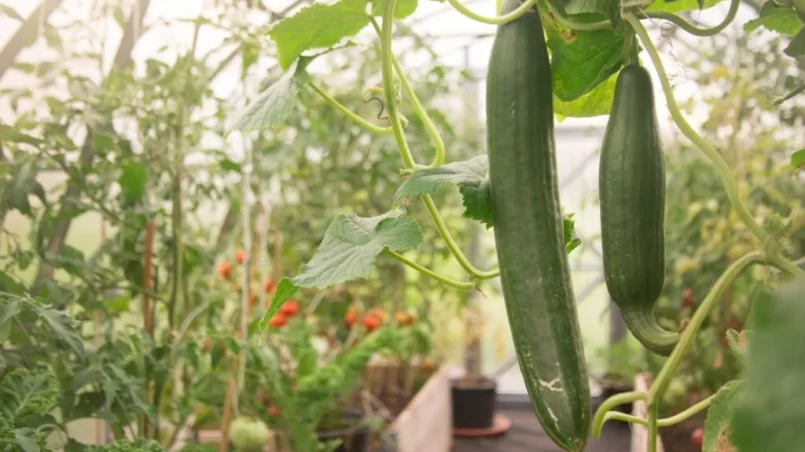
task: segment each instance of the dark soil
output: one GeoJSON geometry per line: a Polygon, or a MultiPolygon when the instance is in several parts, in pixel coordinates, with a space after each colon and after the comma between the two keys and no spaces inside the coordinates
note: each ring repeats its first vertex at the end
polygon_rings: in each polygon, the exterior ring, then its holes
{"type": "Polygon", "coordinates": [[[451,380],[452,386],[461,389],[486,388],[493,388],[497,385],[495,381],[485,376],[466,376],[451,380]]]}

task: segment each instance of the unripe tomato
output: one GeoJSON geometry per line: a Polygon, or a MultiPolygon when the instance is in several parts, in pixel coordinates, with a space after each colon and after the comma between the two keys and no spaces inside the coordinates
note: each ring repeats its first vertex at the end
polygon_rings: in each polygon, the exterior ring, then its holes
{"type": "Polygon", "coordinates": [[[243,263],[245,259],[245,253],[243,249],[237,249],[235,253],[235,259],[238,264],[243,264],[243,263]]]}
{"type": "Polygon", "coordinates": [[[291,317],[299,313],[299,308],[298,303],[294,300],[289,300],[281,306],[279,312],[287,317],[291,317]]]}
{"type": "Polygon", "coordinates": [[[218,264],[217,271],[218,274],[225,279],[228,280],[231,278],[231,271],[232,267],[230,263],[226,261],[223,261],[218,264]]]}
{"type": "Polygon", "coordinates": [[[414,317],[406,312],[400,311],[395,313],[395,317],[398,324],[405,326],[412,325],[415,321],[414,317]]]}
{"type": "Polygon", "coordinates": [[[367,314],[363,319],[364,326],[369,333],[375,330],[382,324],[382,320],[374,314],[367,314]]]}
{"type": "Polygon", "coordinates": [[[282,314],[281,313],[277,313],[271,318],[269,322],[271,326],[276,327],[280,327],[284,326],[287,322],[287,321],[286,317],[282,314]]]}
{"type": "Polygon", "coordinates": [[[700,427],[693,431],[691,435],[691,440],[694,445],[695,446],[699,448],[703,447],[703,428],[700,427]]]}

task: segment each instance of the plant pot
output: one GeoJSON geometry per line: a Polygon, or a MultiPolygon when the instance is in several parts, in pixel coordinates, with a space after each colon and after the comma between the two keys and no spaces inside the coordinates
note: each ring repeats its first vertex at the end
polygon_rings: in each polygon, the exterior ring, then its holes
{"type": "MultiPolygon", "coordinates": [[[[634,386],[624,382],[608,380],[606,380],[600,382],[601,392],[600,397],[602,401],[619,394],[632,391],[634,386]]],[[[621,413],[631,414],[633,410],[633,403],[627,403],[614,408],[614,411],[623,412],[621,413]]]]}
{"type": "Polygon", "coordinates": [[[364,417],[362,413],[355,411],[346,411],[343,416],[348,426],[341,428],[317,432],[318,440],[322,442],[341,439],[341,443],[335,452],[368,452],[371,439],[371,433],[369,427],[361,422],[364,417]]]}
{"type": "Polygon", "coordinates": [[[493,427],[496,408],[496,389],[497,385],[495,381],[485,377],[474,378],[464,377],[451,380],[452,412],[454,429],[487,429],[493,427]]]}

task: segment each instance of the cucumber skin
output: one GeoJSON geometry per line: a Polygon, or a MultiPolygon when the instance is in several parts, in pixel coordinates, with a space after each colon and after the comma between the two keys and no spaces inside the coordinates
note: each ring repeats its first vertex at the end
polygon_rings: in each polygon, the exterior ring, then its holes
{"type": "MultiPolygon", "coordinates": [[[[519,364],[533,408],[544,430],[556,444],[569,451],[583,451],[586,445],[591,417],[591,404],[588,376],[564,240],[563,223],[556,172],[552,83],[550,65],[540,17],[534,9],[516,20],[498,27],[491,54],[487,82],[487,113],[489,166],[495,237],[505,304],[519,364]]],[[[520,5],[519,0],[505,0],[500,14],[506,14],[520,5]]]]}
{"type": "Polygon", "coordinates": [[[665,174],[663,154],[658,130],[651,77],[645,68],[635,65],[624,67],[618,76],[612,109],[603,140],[599,170],[599,187],[604,274],[609,294],[619,309],[629,330],[646,348],[660,355],[669,356],[678,341],[680,334],[663,329],[654,318],[654,305],[662,292],[665,272],[664,245],[665,174]]]}

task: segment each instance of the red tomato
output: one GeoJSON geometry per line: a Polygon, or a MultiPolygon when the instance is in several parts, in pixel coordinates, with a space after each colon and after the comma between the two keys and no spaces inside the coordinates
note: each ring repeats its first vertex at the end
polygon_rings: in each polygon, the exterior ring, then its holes
{"type": "Polygon", "coordinates": [[[231,264],[225,261],[223,261],[218,264],[217,271],[218,274],[225,279],[228,280],[231,278],[231,271],[232,267],[231,264]]]}
{"type": "Polygon", "coordinates": [[[289,300],[281,306],[279,312],[287,317],[291,317],[299,313],[299,308],[298,303],[294,300],[289,300]]]}
{"type": "Polygon", "coordinates": [[[281,413],[280,409],[275,406],[272,405],[269,409],[269,415],[273,417],[279,417],[281,413]]]}
{"type": "Polygon", "coordinates": [[[264,281],[263,286],[265,293],[273,293],[275,289],[275,285],[274,281],[269,278],[268,278],[264,281]]]}
{"type": "Polygon", "coordinates": [[[386,314],[384,310],[380,308],[374,308],[369,311],[369,312],[372,316],[373,315],[378,318],[381,322],[386,320],[386,314]]]}
{"type": "Polygon", "coordinates": [[[363,323],[365,328],[370,332],[378,328],[383,321],[374,314],[367,314],[363,319],[363,323]]]}
{"type": "Polygon", "coordinates": [[[694,300],[693,299],[693,293],[691,288],[685,288],[682,293],[682,298],[681,303],[683,308],[689,308],[693,307],[694,300]]]}
{"type": "Polygon", "coordinates": [[[703,444],[703,428],[700,427],[693,431],[691,435],[691,440],[694,445],[699,448],[701,448],[703,444]]]}
{"type": "Polygon", "coordinates": [[[235,259],[238,264],[243,264],[243,263],[245,259],[245,253],[243,249],[237,249],[235,253],[235,259]]]}
{"type": "Polygon", "coordinates": [[[287,322],[287,321],[286,317],[282,314],[281,313],[277,313],[271,318],[269,322],[271,326],[278,327],[284,326],[287,322]]]}
{"type": "Polygon", "coordinates": [[[354,308],[350,307],[345,314],[344,319],[345,323],[348,328],[352,328],[356,322],[357,320],[357,315],[354,308]]]}

